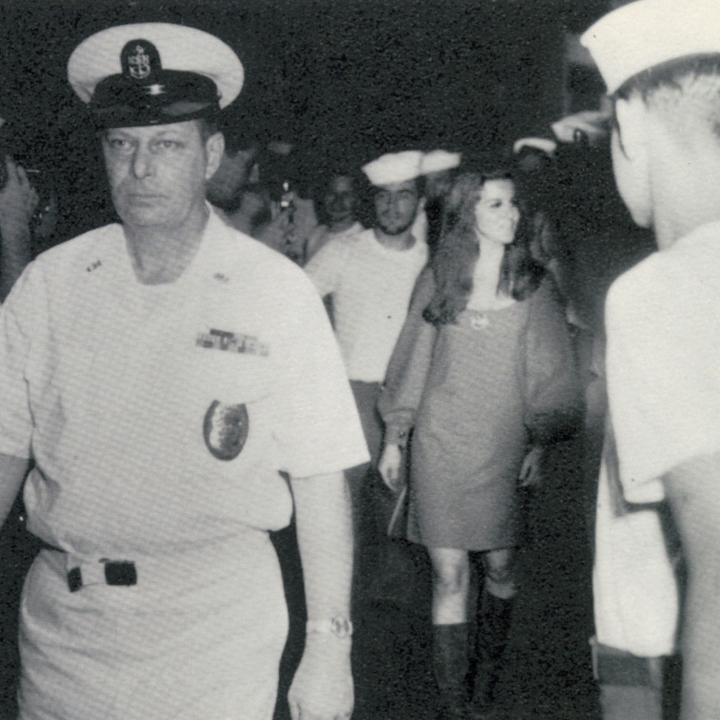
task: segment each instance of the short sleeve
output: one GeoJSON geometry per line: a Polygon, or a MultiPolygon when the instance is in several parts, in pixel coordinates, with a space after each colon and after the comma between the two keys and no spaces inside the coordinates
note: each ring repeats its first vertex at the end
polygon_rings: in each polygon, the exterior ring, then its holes
{"type": "Polygon", "coordinates": [[[525,380],[526,424],[533,443],[547,444],[565,439],[574,434],[581,425],[582,409],[580,383],[563,305],[558,292],[550,277],[546,277],[541,286],[529,300],[532,304],[527,329],[525,349],[525,380]]]}
{"type": "Polygon", "coordinates": [[[321,297],[331,294],[337,289],[341,273],[347,259],[347,243],[334,239],[326,243],[310,260],[305,266],[304,270],[312,281],[321,297]]]}
{"type": "Polygon", "coordinates": [[[352,393],[341,356],[322,302],[307,279],[302,277],[292,291],[293,303],[284,321],[277,329],[278,356],[275,361],[278,372],[276,427],[275,434],[282,453],[282,468],[295,477],[303,477],[334,472],[365,463],[370,458],[352,393]]]}
{"type": "Polygon", "coordinates": [[[685,461],[720,451],[720,376],[717,340],[720,335],[720,316],[717,296],[692,278],[670,270],[654,258],[622,276],[611,288],[606,304],[608,398],[613,425],[616,433],[622,483],[627,499],[634,502],[653,502],[663,498],[662,476],[685,461]]]}
{"type": "Polygon", "coordinates": [[[30,458],[33,425],[29,399],[30,395],[29,376],[32,350],[42,343],[43,329],[46,325],[45,310],[45,293],[38,268],[35,264],[28,266],[16,283],[0,309],[0,402],[2,409],[0,416],[0,453],[21,458],[30,458]]]}

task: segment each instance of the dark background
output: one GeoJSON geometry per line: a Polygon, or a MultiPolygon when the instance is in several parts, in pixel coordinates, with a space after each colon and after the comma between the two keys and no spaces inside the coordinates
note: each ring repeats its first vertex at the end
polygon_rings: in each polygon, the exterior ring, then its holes
{"type": "MultiPolygon", "coordinates": [[[[197,0],[192,2],[0,0],[0,113],[15,129],[16,150],[28,166],[39,168],[60,193],[61,224],[56,237],[62,240],[111,218],[112,213],[93,129],[66,81],[66,62],[74,47],[89,34],[114,24],[155,20],[184,23],[214,33],[235,48],[246,68],[246,86],[229,113],[229,121],[256,140],[293,139],[304,155],[307,172],[337,156],[357,165],[385,151],[442,147],[470,154],[539,131],[562,113],[563,70],[562,59],[565,32],[580,32],[607,9],[604,0],[197,0]]],[[[528,528],[535,539],[524,552],[527,592],[521,595],[507,679],[518,720],[584,720],[597,717],[587,641],[591,633],[590,562],[582,506],[584,491],[579,448],[568,449],[535,501],[528,528]]],[[[357,671],[358,717],[427,718],[433,711],[434,688],[427,662],[427,620],[409,620],[406,610],[380,613],[374,625],[359,628],[357,671]],[[378,709],[382,702],[395,703],[385,716],[378,709]]],[[[15,645],[1,638],[15,637],[19,583],[33,552],[18,522],[0,535],[0,559],[6,578],[0,589],[0,718],[6,705],[12,709],[16,666],[15,645]]],[[[599,161],[584,155],[576,166],[570,164],[563,187],[566,205],[581,207],[588,177],[605,189],[591,209],[618,207],[607,202],[612,184],[609,174],[599,183],[599,161]]],[[[583,287],[595,288],[603,265],[596,254],[589,254],[582,266],[583,287]]],[[[593,227],[565,219],[566,233],[578,241],[593,239],[593,227]]]]}
{"type": "Polygon", "coordinates": [[[561,113],[562,53],[565,30],[581,31],[608,7],[603,0],[246,0],[145,1],[71,0],[43,2],[1,0],[0,113],[19,130],[31,161],[61,173],[64,188],[86,194],[97,182],[98,163],[92,132],[66,81],[66,60],[81,39],[112,24],[152,20],[177,22],[198,27],[217,35],[237,50],[246,68],[246,86],[229,113],[233,122],[261,139],[294,139],[307,157],[308,166],[331,157],[364,161],[382,152],[397,149],[444,147],[472,152],[537,131],[561,113]]]}

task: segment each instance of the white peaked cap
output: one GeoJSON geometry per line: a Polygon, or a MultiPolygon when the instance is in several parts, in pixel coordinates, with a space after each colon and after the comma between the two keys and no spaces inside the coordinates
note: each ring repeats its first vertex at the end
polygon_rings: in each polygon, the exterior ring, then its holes
{"type": "Polygon", "coordinates": [[[591,53],[606,84],[608,93],[614,93],[630,78],[647,69],[665,62],[692,55],[720,53],[720,0],[637,0],[613,11],[601,18],[582,35],[581,42],[591,53]]]}
{"type": "Polygon", "coordinates": [[[127,42],[138,39],[152,43],[158,49],[163,69],[196,73],[210,78],[217,87],[220,107],[226,107],[239,95],[244,79],[243,67],[235,52],[217,37],[196,28],[169,23],[150,22],[115,26],[100,31],[87,38],[76,47],[68,61],[68,78],[76,94],[86,103],[90,102],[98,83],[109,76],[123,73],[121,53],[127,42]]]}
{"type": "Polygon", "coordinates": [[[418,151],[405,151],[385,154],[363,166],[362,170],[372,185],[379,186],[403,182],[417,178],[421,175],[421,167],[422,153],[418,151]]]}
{"type": "Polygon", "coordinates": [[[449,152],[439,149],[423,154],[421,161],[421,174],[425,175],[430,173],[443,171],[455,168],[459,166],[461,161],[461,154],[449,152]]]}

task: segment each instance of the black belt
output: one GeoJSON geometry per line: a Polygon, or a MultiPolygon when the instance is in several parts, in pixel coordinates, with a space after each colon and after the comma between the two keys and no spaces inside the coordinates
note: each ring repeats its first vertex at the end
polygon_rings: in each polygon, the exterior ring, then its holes
{"type": "MultiPolygon", "coordinates": [[[[102,559],[97,561],[83,562],[71,568],[67,573],[67,581],[70,592],[76,592],[85,586],[93,584],[105,584],[109,586],[133,586],[137,584],[137,569],[134,562],[125,560],[119,561],[114,561],[102,559]]],[[[41,549],[48,550],[65,554],[65,551],[41,540],[41,549]]]]}
{"type": "MultiPolygon", "coordinates": [[[[128,561],[99,561],[98,564],[102,565],[104,584],[111,586],[133,586],[137,584],[137,570],[134,562],[128,561]]],[[[67,581],[70,592],[75,592],[81,589],[84,585],[91,584],[97,584],[98,580],[94,577],[85,582],[83,576],[83,567],[77,566],[70,569],[67,573],[67,581]]],[[[88,564],[83,565],[87,569],[88,564]]]]}

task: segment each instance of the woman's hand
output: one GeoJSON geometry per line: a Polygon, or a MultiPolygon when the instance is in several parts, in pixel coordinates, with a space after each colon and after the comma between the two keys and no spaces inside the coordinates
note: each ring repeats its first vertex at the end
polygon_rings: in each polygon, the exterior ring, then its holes
{"type": "Polygon", "coordinates": [[[378,471],[387,487],[393,492],[396,493],[400,491],[402,487],[402,475],[401,471],[403,458],[401,446],[394,444],[386,444],[383,450],[378,465],[378,471]]]}
{"type": "Polygon", "coordinates": [[[519,475],[519,481],[520,487],[527,488],[537,487],[541,479],[541,467],[544,454],[543,446],[535,445],[529,451],[525,457],[519,475]]]}

